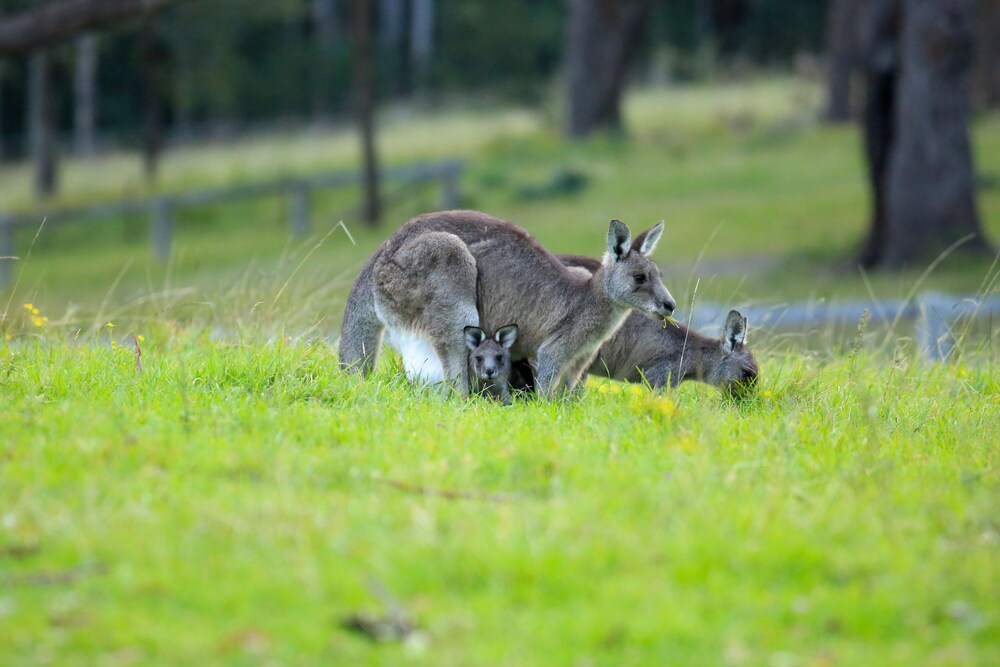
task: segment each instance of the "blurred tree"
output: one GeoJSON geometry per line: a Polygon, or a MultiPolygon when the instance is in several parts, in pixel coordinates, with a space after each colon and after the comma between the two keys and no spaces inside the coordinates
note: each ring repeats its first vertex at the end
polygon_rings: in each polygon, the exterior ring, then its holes
{"type": "Polygon", "coordinates": [[[29,107],[28,113],[30,128],[31,151],[35,164],[35,191],[39,197],[46,198],[54,194],[58,184],[57,135],[54,93],[53,89],[55,69],[50,53],[45,50],[35,52],[30,58],[29,65],[30,74],[29,107]]]}
{"type": "Polygon", "coordinates": [[[144,80],[145,117],[143,137],[143,158],[144,172],[147,182],[151,182],[155,179],[163,144],[163,105],[166,71],[167,49],[159,30],[160,20],[158,14],[154,13],[144,16],[141,31],[141,44],[144,80]]]}
{"type": "Polygon", "coordinates": [[[338,36],[338,26],[335,0],[312,0],[312,12],[315,31],[317,54],[316,80],[314,84],[314,113],[318,120],[327,117],[330,113],[330,99],[332,95],[335,47],[338,36]]]}
{"type": "Polygon", "coordinates": [[[433,54],[434,38],[434,0],[411,0],[411,12],[410,23],[411,27],[410,46],[410,63],[414,70],[415,79],[419,87],[426,87],[433,54]]]}
{"type": "Polygon", "coordinates": [[[4,106],[4,88],[5,70],[2,63],[0,63],[0,165],[2,165],[5,159],[5,152],[4,121],[4,116],[3,112],[4,106]]]}
{"type": "Polygon", "coordinates": [[[98,91],[97,86],[98,52],[96,35],[88,32],[76,40],[76,64],[74,78],[74,146],[76,154],[87,157],[93,156],[96,151],[96,123],[98,91]]]}
{"type": "Polygon", "coordinates": [[[584,137],[600,129],[621,130],[621,99],[628,70],[640,41],[653,4],[652,0],[569,0],[569,16],[566,36],[566,65],[568,84],[568,135],[575,138],[584,137]]]}
{"type": "Polygon", "coordinates": [[[864,266],[893,268],[907,265],[941,251],[959,239],[970,237],[966,248],[979,251],[988,248],[976,208],[974,175],[969,137],[970,66],[972,61],[974,0],[869,0],[864,16],[864,41],[868,94],[865,113],[865,136],[874,200],[872,227],[858,261],[864,266]]]}
{"type": "Polygon", "coordinates": [[[858,65],[858,53],[857,40],[859,0],[830,0],[827,18],[827,34],[826,49],[827,71],[827,104],[824,116],[829,122],[845,122],[850,120],[853,114],[852,101],[853,76],[858,65]]]}
{"type": "Polygon", "coordinates": [[[983,107],[1000,107],[1000,0],[980,0],[979,11],[976,22],[977,28],[977,46],[974,88],[976,102],[983,107]]]}
{"type": "Polygon", "coordinates": [[[373,23],[372,18],[372,0],[354,0],[354,74],[356,111],[361,135],[363,200],[362,211],[362,218],[374,226],[378,223],[381,212],[380,208],[378,164],[375,143],[375,120],[372,42],[373,23]]]}

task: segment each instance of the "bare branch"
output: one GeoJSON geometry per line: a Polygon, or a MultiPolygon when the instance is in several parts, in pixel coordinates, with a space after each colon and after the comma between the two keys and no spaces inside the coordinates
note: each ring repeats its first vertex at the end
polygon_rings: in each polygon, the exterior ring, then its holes
{"type": "Polygon", "coordinates": [[[106,27],[130,18],[149,14],[161,10],[183,0],[61,0],[51,2],[9,17],[0,17],[0,56],[20,55],[44,48],[81,33],[106,27]]]}

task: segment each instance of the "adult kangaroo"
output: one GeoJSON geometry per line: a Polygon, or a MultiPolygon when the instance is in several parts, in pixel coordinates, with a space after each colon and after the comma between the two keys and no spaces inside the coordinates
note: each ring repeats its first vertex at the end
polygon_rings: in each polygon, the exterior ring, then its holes
{"type": "MultiPolygon", "coordinates": [[[[747,319],[736,310],[730,310],[720,338],[707,337],[678,323],[658,323],[634,314],[629,315],[623,324],[602,346],[587,370],[589,374],[632,382],[648,382],[654,389],[669,385],[675,387],[685,380],[698,380],[718,387],[731,394],[739,394],[754,386],[759,372],[755,357],[746,346],[747,319]]],[[[601,261],[593,258],[574,255],[558,255],[559,259],[570,269],[586,276],[599,269],[601,261]]],[[[532,370],[525,359],[514,362],[512,373],[512,387],[521,390],[531,390],[532,370]]]]}
{"type": "Polygon", "coordinates": [[[602,343],[621,325],[631,308],[662,320],[673,312],[676,303],[662,282],[659,267],[649,258],[663,231],[662,221],[634,239],[626,224],[614,219],[609,226],[605,257],[588,277],[567,268],[528,233],[512,223],[476,211],[446,211],[419,216],[406,223],[367,260],[353,286],[346,306],[340,349],[341,367],[368,375],[375,363],[383,333],[388,330],[390,343],[401,350],[408,371],[413,370],[426,379],[442,378],[452,383],[463,396],[469,391],[464,327],[477,326],[490,331],[510,322],[518,324],[518,337],[510,351],[512,359],[537,359],[537,389],[542,396],[551,397],[561,390],[572,390],[602,343]]]}

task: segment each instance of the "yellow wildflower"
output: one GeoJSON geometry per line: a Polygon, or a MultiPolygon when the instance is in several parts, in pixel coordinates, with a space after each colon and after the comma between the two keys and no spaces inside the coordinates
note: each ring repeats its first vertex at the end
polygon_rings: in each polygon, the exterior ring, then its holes
{"type": "Polygon", "coordinates": [[[44,326],[49,320],[47,317],[32,316],[32,320],[35,326],[40,328],[44,326]]]}
{"type": "Polygon", "coordinates": [[[761,392],[761,396],[764,398],[769,398],[772,396],[772,392],[768,390],[766,390],[761,392]]]}
{"type": "Polygon", "coordinates": [[[30,312],[34,310],[35,306],[31,303],[25,303],[23,306],[24,309],[30,312]]]}
{"type": "Polygon", "coordinates": [[[636,396],[641,395],[645,392],[642,386],[633,384],[634,385],[629,385],[628,389],[631,394],[636,396]]]}
{"type": "Polygon", "coordinates": [[[145,339],[143,335],[137,335],[137,339],[141,344],[141,342],[145,342],[145,339]]]}
{"type": "Polygon", "coordinates": [[[112,329],[116,326],[111,322],[110,321],[106,323],[105,328],[112,329]]]}
{"type": "Polygon", "coordinates": [[[633,410],[639,412],[645,412],[655,417],[666,419],[673,417],[679,410],[673,400],[664,396],[657,396],[649,395],[639,399],[633,399],[632,406],[633,410]]]}

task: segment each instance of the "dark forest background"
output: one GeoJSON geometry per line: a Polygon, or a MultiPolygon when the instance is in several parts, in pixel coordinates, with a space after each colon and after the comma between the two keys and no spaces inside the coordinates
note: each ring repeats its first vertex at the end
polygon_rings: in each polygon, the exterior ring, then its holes
{"type": "MultiPolygon", "coordinates": [[[[169,137],[238,130],[253,125],[310,120],[330,121],[349,114],[351,106],[351,3],[341,0],[215,0],[182,3],[157,17],[153,45],[165,71],[163,118],[169,137]]],[[[413,21],[418,2],[379,0],[375,14],[376,91],[382,101],[417,96],[428,104],[453,94],[480,95],[491,100],[542,103],[562,63],[567,7],[565,0],[439,0],[428,4],[433,14],[431,34],[422,36],[413,21]]],[[[828,3],[824,0],[678,0],[653,3],[646,30],[639,34],[634,75],[687,80],[748,68],[790,68],[797,54],[822,52],[828,3]]],[[[97,62],[94,74],[100,88],[95,122],[103,145],[137,145],[144,125],[144,65],[150,37],[132,21],[104,31],[96,38],[97,62]]],[[[27,149],[30,74],[28,57],[0,62],[0,131],[7,156],[23,155],[27,149]]],[[[74,76],[80,44],[71,41],[53,48],[57,124],[68,143],[74,127],[74,76]]],[[[0,13],[11,13],[45,3],[25,0],[0,0],[0,13]]]]}

